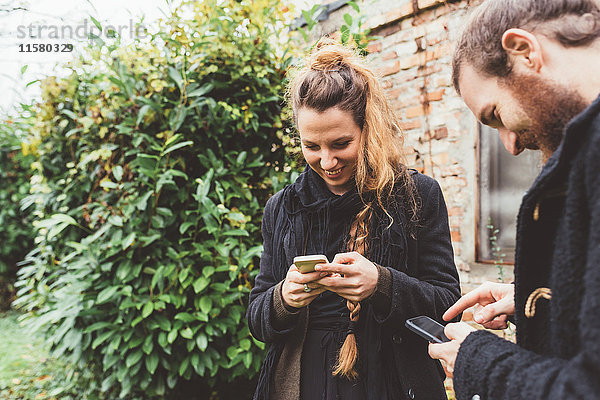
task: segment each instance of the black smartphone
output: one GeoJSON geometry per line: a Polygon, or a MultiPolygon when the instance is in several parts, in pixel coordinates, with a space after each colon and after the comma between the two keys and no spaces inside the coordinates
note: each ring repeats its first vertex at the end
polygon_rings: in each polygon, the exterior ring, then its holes
{"type": "Polygon", "coordinates": [[[444,326],[427,316],[420,316],[408,319],[405,323],[405,326],[431,343],[440,343],[449,342],[450,340],[444,333],[444,326]]]}

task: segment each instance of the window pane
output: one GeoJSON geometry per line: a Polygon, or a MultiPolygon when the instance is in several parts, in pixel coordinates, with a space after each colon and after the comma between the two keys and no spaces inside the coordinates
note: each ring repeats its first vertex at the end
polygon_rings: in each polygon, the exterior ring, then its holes
{"type": "Polygon", "coordinates": [[[515,157],[506,151],[496,130],[480,124],[479,135],[480,150],[479,159],[479,212],[477,261],[494,260],[489,240],[490,232],[487,226],[489,220],[499,231],[497,235],[497,244],[502,248],[500,252],[506,254],[503,261],[514,262],[514,257],[517,216],[522,197],[532,184],[541,169],[541,152],[527,150],[515,157]]]}

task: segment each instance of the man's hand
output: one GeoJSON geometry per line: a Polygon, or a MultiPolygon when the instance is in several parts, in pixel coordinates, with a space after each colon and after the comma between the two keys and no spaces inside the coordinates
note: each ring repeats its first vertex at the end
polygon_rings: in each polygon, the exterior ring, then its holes
{"type": "Polygon", "coordinates": [[[515,309],[514,302],[514,285],[491,282],[486,282],[476,289],[466,294],[447,310],[443,316],[444,320],[448,321],[471,306],[475,306],[473,314],[473,320],[488,329],[505,329],[507,326],[507,317],[514,314],[515,309]]]}
{"type": "Polygon", "coordinates": [[[285,303],[289,306],[297,308],[301,308],[308,305],[320,294],[326,290],[319,285],[314,283],[320,276],[319,272],[300,273],[298,269],[295,265],[291,265],[282,286],[282,296],[285,303]],[[304,290],[307,286],[310,291],[304,290]]]}
{"type": "Polygon", "coordinates": [[[451,323],[446,326],[444,330],[445,335],[452,341],[445,343],[437,344],[429,343],[429,356],[435,359],[440,359],[448,377],[452,378],[453,376],[454,367],[459,348],[464,340],[471,332],[476,330],[462,321],[461,323],[451,323]]]}
{"type": "Polygon", "coordinates": [[[329,290],[348,300],[356,302],[361,301],[371,295],[374,291],[377,284],[378,276],[378,271],[376,266],[362,255],[356,252],[337,254],[332,262],[328,264],[320,264],[315,267],[315,271],[320,271],[322,278],[315,282],[328,290],[329,290]]]}

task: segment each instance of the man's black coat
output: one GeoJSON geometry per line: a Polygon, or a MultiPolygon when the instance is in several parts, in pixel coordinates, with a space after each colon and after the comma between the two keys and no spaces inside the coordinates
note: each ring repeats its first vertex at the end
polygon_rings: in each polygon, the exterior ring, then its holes
{"type": "Polygon", "coordinates": [[[518,219],[515,270],[515,316],[517,328],[517,346],[488,332],[476,332],[469,335],[460,347],[455,366],[454,386],[459,400],[470,399],[477,393],[481,399],[531,400],[536,399],[600,399],[600,101],[600,97],[567,125],[563,142],[546,164],[531,188],[524,197],[518,219]],[[539,299],[536,303],[535,316],[526,319],[524,311],[527,299],[534,290],[541,287],[552,289],[551,300],[539,299]]]}

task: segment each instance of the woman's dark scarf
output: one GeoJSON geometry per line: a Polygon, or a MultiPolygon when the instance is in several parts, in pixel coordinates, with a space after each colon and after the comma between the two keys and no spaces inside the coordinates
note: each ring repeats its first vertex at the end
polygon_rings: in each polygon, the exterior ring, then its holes
{"type": "MultiPolygon", "coordinates": [[[[356,216],[365,206],[355,187],[341,196],[331,193],[322,178],[308,166],[294,183],[284,188],[278,204],[274,207],[275,213],[272,246],[273,272],[277,281],[284,280],[292,260],[294,256],[312,254],[324,254],[330,243],[338,242],[341,231],[344,239],[348,243],[350,227],[356,216]]],[[[398,260],[403,260],[402,254],[406,248],[405,217],[400,204],[395,200],[402,197],[392,196],[393,200],[387,206],[387,212],[394,217],[394,224],[390,225],[390,217],[377,205],[373,206],[365,257],[371,261],[383,266],[392,266],[403,269],[397,265],[398,260]]],[[[372,324],[360,324],[366,327],[361,339],[370,344],[366,359],[362,364],[366,366],[366,379],[369,389],[369,398],[380,400],[386,395],[377,392],[377,388],[381,388],[382,373],[380,362],[377,355],[381,350],[380,330],[372,328],[372,324]]],[[[260,372],[256,398],[269,400],[272,372],[282,352],[284,343],[272,343],[260,372]]],[[[371,307],[365,307],[361,313],[361,320],[369,320],[373,319],[371,307]]],[[[387,378],[388,385],[392,382],[387,378]]],[[[352,247],[345,250],[351,251],[352,247]]]]}

